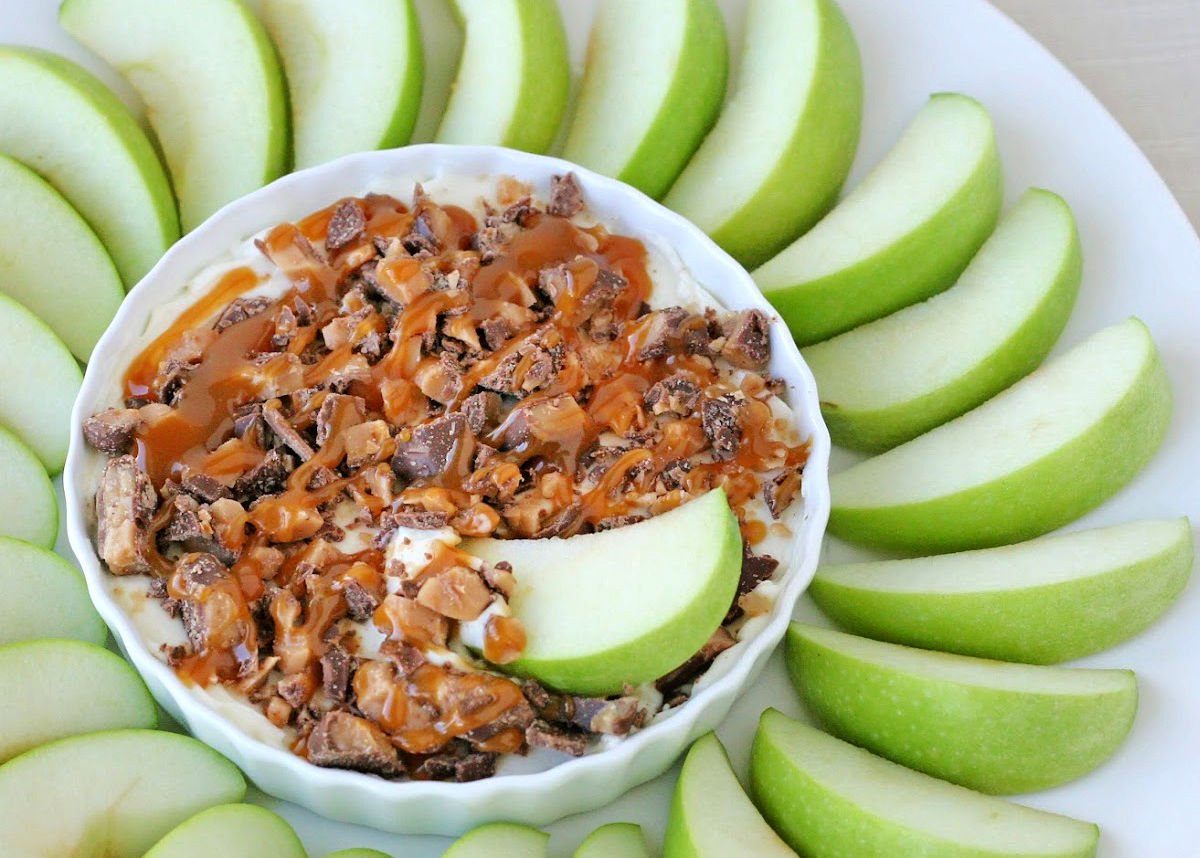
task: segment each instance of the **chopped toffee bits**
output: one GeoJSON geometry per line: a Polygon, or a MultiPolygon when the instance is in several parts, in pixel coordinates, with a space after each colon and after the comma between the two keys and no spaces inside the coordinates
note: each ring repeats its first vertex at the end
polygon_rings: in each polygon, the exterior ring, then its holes
{"type": "Polygon", "coordinates": [[[675,306],[651,310],[652,284],[643,243],[580,218],[585,200],[573,174],[555,177],[545,206],[517,181],[503,178],[481,217],[417,190],[409,203],[382,194],[348,199],[267,232],[255,244],[291,288],[281,294],[259,294],[266,278],[248,267],[234,268],[135,359],[124,376],[124,405],[98,412],[83,423],[86,442],[108,456],[95,498],[97,551],[113,575],[149,575],[148,596],[186,632],[186,643],[162,647],[162,656],[189,685],[223,684],[280,729],[293,751],[313,763],[393,778],[469,781],[492,776],[502,756],[540,748],[578,757],[604,736],[625,736],[691,694],[691,685],[736,639],[758,585],[775,573],[777,561],[750,548],[800,494],[807,444],[771,410],[777,381],[759,374],[770,360],[768,317],[758,309],[729,313],[675,306]],[[532,538],[563,537],[624,527],[665,512],[718,486],[724,488],[746,538],[741,583],[724,624],[698,653],[650,687],[607,698],[575,697],[505,675],[497,668],[520,660],[526,632],[509,607],[520,574],[506,562],[488,564],[459,546],[463,537],[532,538]]]}

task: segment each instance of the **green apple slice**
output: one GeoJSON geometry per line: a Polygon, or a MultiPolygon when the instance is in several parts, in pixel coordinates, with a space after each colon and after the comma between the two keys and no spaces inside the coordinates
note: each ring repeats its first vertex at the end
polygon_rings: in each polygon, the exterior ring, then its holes
{"type": "Polygon", "coordinates": [[[83,578],[76,569],[52,551],[10,537],[0,537],[0,646],[39,637],[70,638],[97,644],[103,643],[107,636],[107,627],[92,606],[83,578]]]}
{"type": "MultiPolygon", "coordinates": [[[[44,743],[74,735],[121,728],[154,728],[157,724],[157,710],[153,699],[135,670],[116,654],[96,645],[73,640],[42,639],[0,646],[0,687],[5,688],[5,704],[0,710],[0,763],[44,743]]],[[[34,610],[36,605],[26,605],[27,610],[34,610]]]]}
{"type": "Polygon", "coordinates": [[[641,826],[631,823],[611,823],[597,828],[583,841],[573,854],[573,858],[651,858],[641,826]]]}
{"type": "Polygon", "coordinates": [[[658,199],[667,191],[718,117],[725,91],[728,58],[724,23],[715,0],[663,0],[654,4],[634,0],[604,0],[597,7],[591,31],[586,68],[563,152],[564,158],[619,179],[658,199]]]}
{"type": "Polygon", "coordinates": [[[420,103],[423,73],[421,36],[412,0],[341,0],[337,4],[324,0],[262,0],[262,19],[280,54],[286,75],[293,128],[294,163],[297,169],[320,164],[349,153],[403,146],[410,139],[420,103]]]}
{"type": "Polygon", "coordinates": [[[436,142],[505,146],[537,153],[546,152],[554,141],[566,107],[571,80],[565,32],[556,0],[452,0],[466,35],[455,81],[436,136],[436,142]]]}
{"type": "Polygon", "coordinates": [[[848,23],[833,0],[751,0],[747,7],[743,50],[735,88],[718,121],[664,199],[664,204],[690,219],[747,268],[762,264],[810,227],[832,207],[850,169],[859,138],[862,108],[862,70],[858,47],[848,23]]]}
{"type": "Polygon", "coordinates": [[[664,844],[663,858],[723,858],[734,855],[752,855],[758,858],[792,858],[796,855],[769,826],[744,792],[733,771],[724,748],[713,732],[694,742],[685,760],[675,788],[664,844]]]}
{"type": "Polygon", "coordinates": [[[103,84],[83,69],[66,59],[36,49],[0,46],[0,150],[23,162],[52,184],[85,219],[106,247],[126,286],[131,287],[148,271],[179,236],[179,224],[172,190],[154,147],[125,106],[103,84]]]}
{"type": "Polygon", "coordinates": [[[954,282],[996,224],[1002,200],[1001,167],[991,119],[982,105],[964,95],[945,93],[932,96],[883,160],[815,227],[752,273],[755,280],[786,322],[800,346],[820,341],[941,292],[954,282]]]}
{"type": "Polygon", "coordinates": [[[926,858],[1093,858],[1100,833],[1096,825],[1036,810],[971,791],[906,769],[768,708],[761,717],[752,750],[750,775],[753,795],[765,817],[794,849],[810,858],[898,858],[905,855],[926,858]]]}
{"type": "Polygon", "coordinates": [[[213,858],[215,845],[219,843],[219,855],[223,858],[308,858],[299,838],[289,824],[274,812],[255,805],[236,803],[211,807],[186,820],[168,833],[145,854],[145,858],[213,858]]]}
{"type": "Polygon", "coordinates": [[[6,429],[0,428],[0,473],[4,474],[5,484],[4,491],[0,492],[0,537],[10,537],[44,548],[53,547],[58,533],[58,505],[53,485],[37,455],[6,429]]]}
{"type": "Polygon", "coordinates": [[[86,362],[97,340],[113,317],[124,296],[121,280],[111,258],[87,223],[53,187],[19,162],[0,155],[0,289],[46,321],[79,360],[86,362]]]}
{"type": "Polygon", "coordinates": [[[23,306],[7,296],[0,293],[0,341],[4,346],[0,353],[0,376],[6,380],[0,388],[0,424],[9,429],[34,451],[51,475],[61,470],[65,461],[70,431],[70,414],[82,381],[82,374],[76,359],[45,323],[23,306]]]}
{"type": "Polygon", "coordinates": [[[470,540],[465,549],[491,562],[509,561],[517,582],[510,609],[524,626],[528,643],[520,660],[504,667],[563,691],[594,695],[619,693],[626,683],[635,685],[661,677],[697,652],[720,624],[735,595],[741,569],[741,536],[723,490],[718,488],[671,511],[619,529],[561,539],[505,540],[470,540]]]}
{"type": "Polygon", "coordinates": [[[1137,706],[1137,686],[1133,671],[1066,668],[1017,664],[911,648],[793,622],[788,631],[785,658],[790,678],[812,714],[834,735],[908,767],[985,793],[1006,794],[1036,791],[1066,783],[1096,768],[1119,747],[1132,725],[1137,706]]]}
{"type": "Polygon", "coordinates": [[[381,851],[367,848],[351,848],[327,854],[324,858],[392,858],[392,856],[381,851]]]}
{"type": "Polygon", "coordinates": [[[66,30],[122,73],[146,103],[148,118],[163,149],[179,204],[183,229],[190,230],[227,203],[267,183],[287,171],[290,145],[285,84],[276,54],[261,24],[239,0],[210,0],[204,3],[164,3],[159,0],[65,0],[59,10],[59,21],[66,30]]]}
{"type": "Polygon", "coordinates": [[[1068,320],[1081,281],[1082,261],[1074,219],[1065,201],[1047,190],[1029,189],[972,260],[954,287],[919,304],[805,349],[803,355],[817,379],[822,411],[834,442],[857,450],[882,451],[908,440],[970,410],[1034,370],[1048,354],[1068,320]]]}
{"type": "Polygon", "coordinates": [[[549,835],[539,830],[524,825],[511,823],[493,823],[483,825],[467,833],[452,844],[442,858],[544,858],[547,854],[549,835]]]}
{"type": "Polygon", "coordinates": [[[0,831],[5,832],[5,858],[41,858],[45,856],[102,856],[106,858],[139,858],[169,830],[207,807],[242,800],[247,785],[238,769],[218,753],[188,736],[159,731],[131,729],[100,732],[63,739],[31,750],[0,766],[0,831]]]}
{"type": "Polygon", "coordinates": [[[974,656],[1037,664],[1053,664],[1098,652],[1140,633],[1162,614],[1182,591],[1192,571],[1194,559],[1192,528],[1187,518],[1169,520],[1139,521],[1093,530],[1044,537],[1016,545],[921,558],[822,567],[807,590],[823,612],[849,631],[875,639],[974,656]]]}
{"type": "Polygon", "coordinates": [[[1171,413],[1170,387],[1152,338],[1142,321],[1133,318],[1097,333],[974,410],[915,439],[832,476],[830,532],[849,541],[920,553],[937,553],[1007,544],[1042,535],[1096,507],[1130,481],[1155,453],[1165,434],[1171,413]]]}

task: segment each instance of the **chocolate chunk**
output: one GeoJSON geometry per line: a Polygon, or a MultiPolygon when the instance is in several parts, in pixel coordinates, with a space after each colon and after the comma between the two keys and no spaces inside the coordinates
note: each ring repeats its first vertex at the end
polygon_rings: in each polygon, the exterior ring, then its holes
{"type": "Polygon", "coordinates": [[[128,408],[121,409],[110,408],[88,417],[84,422],[82,429],[85,440],[94,448],[110,455],[118,455],[128,452],[133,443],[137,431],[141,425],[141,416],[137,410],[128,408]]]}
{"type": "Polygon", "coordinates": [[[401,239],[401,244],[409,254],[415,257],[436,255],[440,248],[440,241],[430,225],[428,212],[423,211],[414,218],[409,233],[401,239]]]}
{"type": "Polygon", "coordinates": [[[325,714],[312,730],[307,742],[308,760],[317,766],[344,768],[393,778],[403,773],[403,767],[396,750],[381,729],[369,721],[346,712],[335,710],[325,714]]]}
{"type": "Polygon", "coordinates": [[[297,431],[283,414],[281,410],[279,401],[273,399],[263,404],[262,413],[263,420],[278,440],[296,454],[303,461],[308,461],[316,452],[306,439],[297,431]]]}
{"type": "Polygon", "coordinates": [[[365,234],[366,226],[366,216],[361,204],[355,200],[348,199],[340,202],[334,211],[327,226],[325,246],[327,250],[335,252],[355,242],[365,234]]]}
{"type": "Polygon", "coordinates": [[[262,403],[257,402],[242,406],[235,410],[233,427],[235,437],[240,439],[247,438],[262,447],[262,433],[265,426],[262,416],[262,403]]]}
{"type": "Polygon", "coordinates": [[[148,476],[140,469],[132,456],[124,455],[108,460],[96,496],[97,536],[99,554],[114,575],[150,573],[152,569],[149,557],[151,551],[149,525],[158,505],[158,496],[148,476]]]}
{"type": "Polygon", "coordinates": [[[568,506],[548,519],[538,531],[533,534],[533,538],[543,539],[547,538],[573,535],[579,528],[582,523],[581,518],[582,506],[580,501],[575,499],[568,506]]]}
{"type": "Polygon", "coordinates": [[[669,355],[674,347],[682,345],[683,335],[686,326],[699,324],[693,320],[700,319],[681,307],[672,307],[661,310],[656,310],[649,314],[642,345],[637,354],[638,360],[649,361],[669,355]]]}
{"type": "Polygon", "coordinates": [[[176,567],[176,571],[182,578],[189,588],[201,588],[210,587],[226,576],[227,571],[224,565],[213,555],[201,552],[186,555],[180,559],[176,567]]]}
{"type": "Polygon", "coordinates": [[[547,207],[547,211],[551,216],[569,218],[579,213],[583,207],[582,193],[574,173],[568,173],[562,176],[553,176],[551,182],[550,202],[547,207]]]}
{"type": "Polygon", "coordinates": [[[774,519],[779,519],[783,511],[792,503],[802,487],[802,481],[803,467],[787,469],[765,482],[763,489],[763,497],[770,513],[774,519]]]}
{"type": "Polygon", "coordinates": [[[380,652],[392,661],[396,668],[399,675],[408,677],[426,662],[425,654],[420,648],[406,642],[388,638],[381,646],[380,652]]]}
{"type": "Polygon", "coordinates": [[[437,476],[451,470],[456,461],[470,462],[473,454],[473,440],[465,415],[458,413],[450,413],[413,428],[409,441],[399,442],[391,466],[399,478],[410,482],[415,480],[437,476]]]}
{"type": "Polygon", "coordinates": [[[628,285],[627,279],[616,272],[603,268],[598,274],[595,282],[584,296],[581,303],[589,316],[601,309],[610,309],[628,285]]]}
{"type": "Polygon", "coordinates": [[[466,416],[468,425],[472,433],[477,436],[481,436],[492,429],[498,424],[501,415],[502,399],[497,393],[490,391],[483,391],[467,397],[461,405],[461,411],[466,416]]]}
{"type": "Polygon", "coordinates": [[[230,497],[229,489],[213,477],[203,473],[192,473],[183,478],[181,489],[204,503],[213,503],[218,500],[230,497]]]}
{"type": "Polygon", "coordinates": [[[700,397],[700,387],[684,373],[676,373],[661,380],[650,387],[644,395],[644,402],[654,415],[669,413],[682,417],[688,416],[692,414],[700,397]]]}
{"type": "Polygon", "coordinates": [[[525,738],[530,746],[541,747],[578,757],[585,754],[590,743],[589,736],[581,731],[536,718],[525,731],[525,738]]]}
{"type": "Polygon", "coordinates": [[[521,361],[521,355],[515,351],[505,355],[493,369],[478,382],[479,386],[489,390],[508,395],[517,395],[519,390],[516,373],[521,361]]]}
{"type": "Polygon", "coordinates": [[[656,681],[655,685],[657,690],[666,695],[689,683],[702,673],[720,653],[733,646],[737,642],[723,626],[718,628],[700,650],[681,665],[656,681]]]}
{"type": "Polygon", "coordinates": [[[152,391],[157,401],[170,406],[176,405],[182,392],[183,387],[191,371],[191,367],[187,364],[177,360],[167,360],[159,370],[152,384],[152,391]]]}
{"type": "Polygon", "coordinates": [[[516,329],[508,320],[502,317],[496,317],[480,322],[480,329],[482,333],[483,344],[488,350],[493,351],[500,349],[505,343],[515,335],[516,329]]]}
{"type": "Polygon", "coordinates": [[[523,228],[528,228],[534,215],[538,214],[539,210],[533,205],[530,197],[526,196],[507,207],[500,217],[503,222],[514,223],[523,228]]]}
{"type": "Polygon", "coordinates": [[[616,515],[603,518],[597,521],[593,526],[595,531],[598,532],[615,529],[646,520],[647,516],[639,514],[629,514],[627,515],[616,515]]]}
{"type": "Polygon", "coordinates": [[[305,672],[288,675],[277,683],[275,693],[295,709],[299,709],[310,701],[315,691],[315,683],[310,673],[305,672]]]}
{"type": "Polygon", "coordinates": [[[378,606],[378,600],[364,587],[356,581],[349,581],[343,589],[343,594],[347,604],[349,618],[357,622],[365,622],[371,619],[373,613],[378,606]]]}
{"type": "Polygon", "coordinates": [[[526,699],[537,712],[539,716],[547,720],[557,720],[556,705],[562,698],[552,693],[534,679],[525,679],[521,685],[521,690],[526,699]]]}
{"type": "Polygon", "coordinates": [[[738,597],[753,591],[761,582],[770,578],[779,564],[778,560],[769,555],[755,555],[749,545],[743,544],[743,553],[741,571],[738,588],[738,597]]]}
{"type": "Polygon", "coordinates": [[[709,440],[718,459],[725,460],[733,457],[741,443],[740,413],[743,399],[737,394],[729,393],[713,399],[705,399],[701,407],[702,429],[709,440]]]}
{"type": "Polygon", "coordinates": [[[330,437],[334,428],[333,424],[335,415],[340,411],[344,415],[343,429],[362,422],[365,418],[366,412],[366,403],[361,397],[335,393],[327,395],[316,415],[316,442],[318,447],[323,447],[330,437]]]}
{"type": "Polygon", "coordinates": [[[211,648],[236,652],[239,658],[239,676],[248,676],[257,666],[257,630],[239,615],[242,607],[240,589],[225,587],[217,588],[217,584],[228,580],[228,571],[218,558],[208,553],[185,554],[176,564],[176,572],[189,596],[196,597],[182,600],[180,616],[195,653],[205,653],[211,648]]]}
{"type": "Polygon", "coordinates": [[[170,500],[170,516],[166,525],[158,534],[159,540],[165,544],[175,544],[188,552],[203,552],[213,555],[226,565],[232,564],[237,558],[237,554],[221,543],[214,532],[211,516],[207,507],[199,504],[190,494],[177,494],[170,500]]]}
{"type": "Polygon", "coordinates": [[[536,718],[536,714],[525,698],[521,698],[517,703],[502,712],[490,722],[466,734],[465,738],[472,742],[483,742],[507,730],[518,729],[524,732],[536,718]]]}
{"type": "Polygon", "coordinates": [[[288,477],[295,466],[294,460],[290,455],[281,453],[275,448],[267,452],[261,462],[240,476],[234,484],[233,491],[236,496],[248,502],[265,495],[276,494],[284,489],[288,477]]]}
{"type": "Polygon", "coordinates": [[[485,752],[469,753],[455,764],[454,773],[454,780],[461,783],[484,779],[490,777],[495,773],[498,754],[485,752]]]}
{"type": "Polygon", "coordinates": [[[589,732],[616,735],[626,735],[634,729],[644,725],[646,718],[646,710],[637,698],[629,696],[612,699],[571,697],[572,708],[571,723],[589,732]]]}
{"type": "Polygon", "coordinates": [[[353,349],[364,356],[372,365],[379,361],[388,349],[386,337],[377,331],[373,331],[363,337],[353,349]]]}
{"type": "Polygon", "coordinates": [[[450,517],[445,511],[424,509],[424,508],[407,506],[399,508],[393,512],[393,520],[396,525],[421,530],[432,530],[446,527],[450,517]]]}
{"type": "Polygon", "coordinates": [[[213,330],[219,333],[237,324],[262,313],[272,304],[266,296],[257,296],[256,297],[235,299],[223,310],[214,323],[213,330]]]}
{"type": "Polygon", "coordinates": [[[494,753],[471,751],[465,742],[453,742],[444,751],[425,757],[412,772],[414,779],[425,780],[450,780],[458,782],[465,782],[487,778],[494,774],[498,755],[494,753]]]}
{"type": "Polygon", "coordinates": [[[683,487],[686,476],[692,469],[692,463],[685,459],[677,459],[668,463],[659,474],[659,480],[666,491],[672,491],[683,487]]]}
{"type": "Polygon", "coordinates": [[[721,351],[722,356],[735,366],[745,369],[756,369],[764,367],[770,359],[769,330],[769,321],[765,313],[757,309],[751,309],[736,313],[727,319],[723,326],[725,343],[721,351]]]}
{"type": "Polygon", "coordinates": [[[481,227],[472,235],[471,246],[479,255],[480,263],[484,265],[488,265],[503,254],[503,249],[515,232],[513,225],[509,224],[494,216],[486,216],[481,227]]]}
{"type": "Polygon", "coordinates": [[[331,647],[320,657],[320,663],[322,678],[322,685],[326,693],[331,699],[341,702],[347,701],[351,677],[354,667],[354,659],[341,647],[336,645],[331,647]]]}

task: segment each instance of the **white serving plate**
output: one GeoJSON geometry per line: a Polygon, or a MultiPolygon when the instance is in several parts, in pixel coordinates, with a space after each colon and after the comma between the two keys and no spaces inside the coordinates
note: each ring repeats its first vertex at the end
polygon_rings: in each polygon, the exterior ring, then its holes
{"type": "Polygon", "coordinates": [[[507,820],[539,825],[600,806],[663,772],[695,739],[716,727],[760,672],[787,628],[789,612],[813,576],[829,511],[828,468],[830,441],[819,411],[815,382],[782,324],[744,270],[691,223],[624,184],[560,160],[496,147],[426,144],[385,151],[358,153],[285,177],[226,206],[174,245],[130,293],[94,349],[72,416],[71,446],[62,478],[68,541],[88,583],[89,593],[124,655],[134,664],[161,706],[191,733],[229,758],[262,790],[334,819],[397,832],[456,834],[486,822],[507,820]],[[160,308],[192,304],[212,282],[214,272],[245,261],[240,251],[248,237],[323,207],[340,197],[377,192],[408,200],[417,180],[434,190],[439,182],[511,175],[529,183],[538,199],[549,199],[552,177],[574,169],[590,212],[615,232],[641,238],[654,256],[670,252],[722,306],[738,309],[756,307],[772,315],[772,355],[766,372],[784,380],[799,434],[811,443],[804,481],[802,514],[787,517],[794,533],[780,558],[780,592],[770,612],[740,644],[713,662],[689,702],[605,751],[567,760],[542,752],[502,762],[495,777],[463,784],[426,781],[392,782],[350,771],[314,767],[290,752],[252,738],[188,688],[142,636],[131,614],[109,591],[110,578],[94,548],[94,498],[106,457],[83,443],[81,425],[88,415],[123,402],[120,378],[127,366],[169,324],[160,308]]]}
{"type": "MultiPolygon", "coordinates": [[[[974,95],[990,108],[996,122],[1010,202],[1030,183],[1061,192],[1077,213],[1085,251],[1085,277],[1077,309],[1061,341],[1060,351],[1100,327],[1136,313],[1147,322],[1161,348],[1176,394],[1176,417],[1162,452],[1135,482],[1072,529],[1144,517],[1190,516],[1200,520],[1200,403],[1200,241],[1160,178],[1117,123],[1068,71],[1017,26],[982,0],[841,0],[862,48],[867,83],[863,135],[852,183],[883,153],[930,92],[951,89],[974,95]]],[[[1142,704],[1128,743],[1102,768],[1073,784],[1021,799],[1035,806],[1092,820],[1102,827],[1100,858],[1195,858],[1200,852],[1200,728],[1200,688],[1196,654],[1200,649],[1200,584],[1193,583],[1178,604],[1145,635],[1080,663],[1137,670],[1142,704]]],[[[401,837],[328,821],[295,807],[258,796],[257,800],[280,811],[298,830],[314,858],[336,848],[362,844],[417,858],[442,854],[447,839],[401,837]]],[[[567,854],[594,826],[619,819],[641,823],[656,842],[662,838],[674,772],[632,791],[604,809],[551,825],[553,854],[567,854]]],[[[54,0],[0,0],[0,40],[38,45],[78,58],[114,85],[120,81],[56,28],[54,0]]],[[[756,716],[766,705],[801,714],[777,655],[718,731],[743,774],[756,716]]],[[[577,64],[581,60],[593,0],[562,0],[577,64]]],[[[743,0],[723,0],[736,56],[743,0]]],[[[829,543],[825,553],[832,561],[858,556],[846,547],[829,543]]],[[[803,601],[796,615],[816,620],[816,611],[803,601]]],[[[417,0],[424,13],[442,0],[417,0]]]]}

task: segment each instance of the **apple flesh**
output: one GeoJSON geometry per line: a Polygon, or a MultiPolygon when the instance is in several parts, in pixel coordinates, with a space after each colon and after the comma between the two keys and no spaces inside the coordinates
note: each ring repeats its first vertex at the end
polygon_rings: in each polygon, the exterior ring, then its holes
{"type": "Polygon", "coordinates": [[[45,321],[79,360],[85,362],[125,296],[120,277],[106,250],[87,223],[51,185],[21,163],[0,155],[0,289],[45,321]]]}
{"type": "Polygon", "coordinates": [[[238,0],[213,0],[204,4],[163,3],[158,0],[65,0],[59,10],[59,22],[69,33],[123,74],[146,104],[147,115],[165,155],[185,231],[193,229],[223,205],[258,188],[287,171],[290,145],[285,83],[275,51],[257,18],[238,0]]]}
{"type": "Polygon", "coordinates": [[[795,854],[769,826],[744,792],[733,771],[724,748],[713,732],[694,742],[684,762],[675,790],[664,843],[663,858],[723,858],[734,855],[752,855],[758,858],[794,858],[795,854]]]}
{"type": "Polygon", "coordinates": [[[573,858],[651,858],[641,826],[631,823],[612,823],[597,828],[583,841],[573,854],[573,858]]]}
{"type": "Polygon", "coordinates": [[[1071,210],[1061,198],[1046,190],[1029,189],[1001,222],[952,288],[925,301],[805,349],[802,354],[816,378],[821,395],[821,409],[835,444],[874,453],[889,449],[972,409],[1037,368],[1053,346],[1068,320],[1083,274],[1079,240],[1071,210]]]}
{"type": "Polygon", "coordinates": [[[1169,520],[1139,521],[1093,530],[1044,537],[1015,545],[921,558],[829,566],[819,569],[808,591],[823,612],[848,631],[879,640],[975,656],[1034,664],[1053,664],[1099,652],[1143,631],[1173,603],[1185,587],[1194,563],[1192,527],[1187,518],[1169,520]]]}
{"type": "Polygon", "coordinates": [[[442,858],[546,858],[549,835],[541,831],[524,825],[511,823],[490,823],[472,830],[453,843],[444,854],[442,858]]]}
{"type": "Polygon", "coordinates": [[[65,461],[69,436],[71,411],[82,381],[81,371],[74,357],[48,326],[22,305],[0,293],[0,343],[5,344],[0,354],[0,376],[6,380],[0,388],[0,424],[12,431],[36,454],[51,475],[61,470],[65,461]]]}
{"type": "Polygon", "coordinates": [[[125,106],[102,83],[76,64],[45,51],[0,45],[0,150],[24,163],[50,183],[78,211],[102,241],[127,287],[131,287],[148,271],[179,236],[179,224],[170,184],[152,144],[125,106]]]}
{"type": "Polygon", "coordinates": [[[108,629],[93,607],[81,574],[61,557],[49,550],[12,538],[0,537],[0,646],[37,638],[69,638],[95,644],[104,643],[108,629]]]}
{"type": "Polygon", "coordinates": [[[153,699],[134,669],[116,654],[96,645],[72,640],[43,639],[0,646],[0,687],[6,688],[4,709],[0,709],[0,764],[38,745],[73,735],[122,728],[152,728],[157,726],[157,710],[153,699]]]}
{"type": "Polygon", "coordinates": [[[1096,768],[1119,747],[1132,725],[1137,706],[1137,683],[1132,671],[1065,668],[1016,664],[911,648],[793,622],[788,632],[785,658],[790,678],[811,713],[834,735],[908,767],[989,794],[1007,794],[1036,791],[1066,783],[1096,768]]]}
{"type": "Polygon", "coordinates": [[[565,112],[570,86],[570,73],[566,37],[556,0],[453,0],[466,35],[457,73],[436,137],[436,142],[503,146],[538,153],[546,152],[553,143],[565,112]]]}
{"type": "Polygon", "coordinates": [[[894,858],[919,855],[923,858],[1094,858],[1100,831],[1096,825],[1036,810],[968,790],[904,768],[768,708],[761,717],[752,748],[750,773],[753,796],[765,817],[795,850],[810,858],[894,858]]]}
{"type": "Polygon", "coordinates": [[[211,858],[214,854],[214,845],[219,844],[220,858],[308,858],[300,840],[290,825],[275,813],[255,805],[232,803],[208,808],[183,822],[168,833],[146,853],[145,858],[211,858]]]}
{"type": "Polygon", "coordinates": [[[1145,325],[1133,318],[1097,333],[974,410],[892,450],[848,468],[831,478],[832,510],[828,531],[848,541],[917,553],[939,553],[1013,543],[1044,534],[1093,509],[1131,480],[1154,455],[1166,432],[1171,412],[1171,392],[1159,355],[1145,325]]]}
{"type": "MultiPolygon", "coordinates": [[[[49,548],[54,545],[58,532],[58,508],[54,487],[41,462],[33,452],[6,429],[0,428],[0,471],[5,477],[4,491],[0,491],[0,537],[9,537],[43,548],[49,548]]],[[[28,605],[21,605],[20,609],[27,609],[28,605]]]]}
{"type": "Polygon", "coordinates": [[[715,0],[664,0],[655,4],[635,0],[605,0],[598,5],[591,29],[586,69],[562,157],[625,182],[658,199],[669,188],[717,119],[724,95],[727,73],[727,47],[724,23],[715,0]]]}
{"type": "Polygon", "coordinates": [[[320,164],[349,153],[404,146],[410,139],[420,103],[423,75],[421,36],[412,0],[342,0],[334,5],[323,0],[263,0],[260,15],[280,55],[286,75],[293,130],[294,163],[297,169],[320,164]]]}
{"type": "Polygon", "coordinates": [[[742,56],[735,89],[716,124],[665,197],[663,203],[694,222],[748,269],[763,263],[812,226],[833,206],[852,164],[860,133],[863,91],[861,61],[855,37],[837,4],[830,0],[753,0],[747,5],[742,56]]]}
{"type": "Polygon", "coordinates": [[[4,831],[7,858],[32,858],[36,856],[83,855],[111,858],[139,858],[168,831],[207,807],[242,800],[247,785],[235,765],[193,738],[168,732],[134,729],[99,732],[64,739],[30,750],[0,766],[0,831],[4,831]]]}
{"type": "Polygon", "coordinates": [[[760,288],[782,316],[800,346],[818,342],[932,296],[953,284],[996,224],[1002,200],[1001,167],[991,119],[983,106],[962,94],[944,93],[932,96],[883,160],[818,224],[752,273],[760,288]]]}
{"type": "Polygon", "coordinates": [[[517,584],[509,605],[527,633],[527,645],[520,659],[505,668],[562,691],[591,695],[618,694],[626,684],[637,685],[661,677],[697,652],[720,624],[735,596],[741,568],[741,536],[723,490],[716,489],[671,511],[619,529],[561,539],[511,540],[470,540],[465,549],[489,562],[509,561],[517,584]]]}

